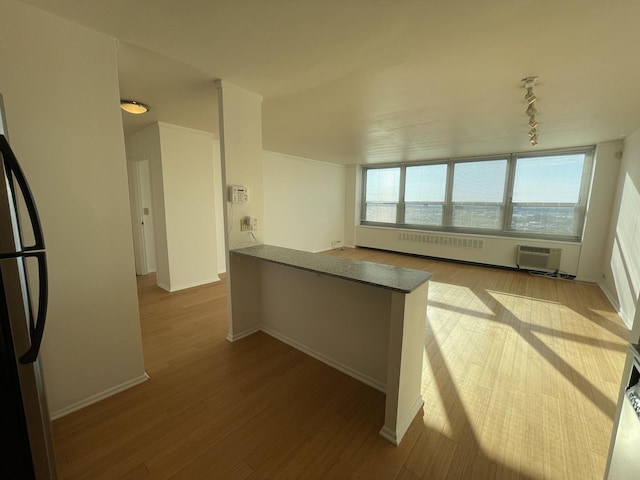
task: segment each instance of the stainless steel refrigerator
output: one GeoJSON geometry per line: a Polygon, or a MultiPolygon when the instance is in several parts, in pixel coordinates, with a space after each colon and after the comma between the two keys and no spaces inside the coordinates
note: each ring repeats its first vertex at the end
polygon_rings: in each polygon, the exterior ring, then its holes
{"type": "Polygon", "coordinates": [[[0,413],[0,480],[45,480],[57,478],[50,421],[39,360],[39,351],[44,331],[48,293],[46,260],[42,233],[35,204],[26,180],[7,140],[7,130],[0,96],[0,413]]]}

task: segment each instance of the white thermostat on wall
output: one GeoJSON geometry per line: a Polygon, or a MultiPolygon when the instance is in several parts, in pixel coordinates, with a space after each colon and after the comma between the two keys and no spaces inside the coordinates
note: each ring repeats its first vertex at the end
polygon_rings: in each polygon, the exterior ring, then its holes
{"type": "Polygon", "coordinates": [[[233,185],[229,187],[229,201],[233,203],[244,203],[248,201],[248,188],[244,186],[233,185]]]}

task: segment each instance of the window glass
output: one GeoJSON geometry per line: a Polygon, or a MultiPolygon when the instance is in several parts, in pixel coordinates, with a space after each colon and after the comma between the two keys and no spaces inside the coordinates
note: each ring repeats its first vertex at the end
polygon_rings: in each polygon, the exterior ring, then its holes
{"type": "Polygon", "coordinates": [[[497,229],[501,228],[502,210],[501,206],[479,205],[454,205],[452,213],[452,225],[459,227],[481,228],[490,229],[497,229]]]}
{"type": "Polygon", "coordinates": [[[424,225],[442,225],[443,221],[443,206],[438,204],[433,205],[427,204],[407,204],[405,207],[405,224],[424,225]]]}
{"type": "Polygon", "coordinates": [[[434,165],[426,165],[407,167],[406,172],[405,197],[405,202],[444,202],[446,186],[447,168],[447,164],[438,164],[434,165]]]}
{"type": "Polygon", "coordinates": [[[407,167],[405,185],[405,223],[417,225],[443,225],[443,204],[445,200],[447,177],[447,164],[433,164],[407,167]]]}
{"type": "Polygon", "coordinates": [[[502,218],[507,160],[499,160],[468,162],[460,162],[455,164],[454,171],[452,199],[453,203],[451,224],[456,227],[465,227],[487,229],[500,229],[502,224],[502,218]]]}
{"type": "Polygon", "coordinates": [[[507,159],[501,160],[466,162],[456,163],[454,167],[453,191],[452,202],[485,203],[503,203],[506,171],[507,167],[507,159]]]}
{"type": "Polygon", "coordinates": [[[384,168],[367,170],[366,179],[366,193],[365,202],[398,202],[400,181],[400,167],[393,168],[384,168]]]}
{"type": "Polygon", "coordinates": [[[511,154],[495,159],[460,159],[431,163],[364,168],[362,223],[382,223],[417,229],[459,232],[463,229],[474,229],[475,233],[521,237],[530,234],[531,238],[541,238],[579,241],[584,225],[590,178],[588,174],[592,164],[592,147],[563,152],[537,152],[535,156],[511,154]]]}
{"type": "Polygon", "coordinates": [[[397,219],[397,204],[383,203],[366,203],[366,219],[373,222],[392,223],[396,223],[397,219]]]}
{"type": "Polygon", "coordinates": [[[513,194],[513,203],[578,203],[580,198],[580,190],[585,158],[585,154],[580,154],[518,158],[516,162],[516,167],[513,194]]]}
{"type": "Polygon", "coordinates": [[[511,221],[511,230],[534,233],[564,235],[578,235],[582,223],[577,219],[581,212],[575,208],[580,201],[580,195],[585,158],[585,154],[578,154],[517,158],[513,191],[513,211],[511,221]]]}
{"type": "Polygon", "coordinates": [[[514,205],[512,217],[512,229],[518,231],[567,235],[571,235],[575,234],[575,207],[571,206],[559,206],[551,207],[514,205]]]}
{"type": "Polygon", "coordinates": [[[397,223],[397,203],[399,200],[400,178],[400,167],[389,168],[371,169],[366,171],[365,212],[365,219],[368,221],[386,223],[397,223]]]}

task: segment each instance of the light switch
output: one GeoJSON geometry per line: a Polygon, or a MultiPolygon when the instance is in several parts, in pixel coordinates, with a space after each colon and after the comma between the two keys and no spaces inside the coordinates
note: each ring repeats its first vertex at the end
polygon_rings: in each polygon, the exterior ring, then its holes
{"type": "Polygon", "coordinates": [[[143,207],[143,214],[145,215],[149,215],[149,208],[145,207],[144,209],[143,207]]]}

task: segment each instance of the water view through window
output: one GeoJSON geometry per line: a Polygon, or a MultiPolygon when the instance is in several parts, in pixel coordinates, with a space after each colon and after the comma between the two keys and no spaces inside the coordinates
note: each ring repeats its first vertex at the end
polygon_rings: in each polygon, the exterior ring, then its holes
{"type": "Polygon", "coordinates": [[[526,155],[512,154],[490,159],[441,161],[431,163],[364,168],[363,224],[387,224],[416,228],[507,235],[528,234],[545,238],[578,241],[581,236],[587,199],[593,150],[586,148],[565,153],[526,155]]]}

